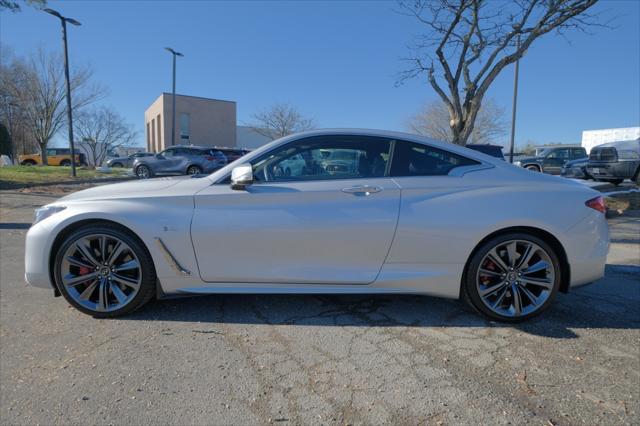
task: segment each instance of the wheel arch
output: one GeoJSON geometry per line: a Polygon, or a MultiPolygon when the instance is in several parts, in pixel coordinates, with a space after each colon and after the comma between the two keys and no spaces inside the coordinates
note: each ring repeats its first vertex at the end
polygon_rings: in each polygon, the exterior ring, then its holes
{"type": "MultiPolygon", "coordinates": [[[[77,221],[69,224],[59,231],[54,240],[49,253],[48,268],[49,277],[54,288],[54,292],[56,297],[60,295],[55,278],[54,269],[54,264],[57,253],[64,241],[71,233],[80,228],[89,224],[98,225],[102,224],[112,226],[119,228],[123,231],[128,233],[137,240],[140,245],[144,248],[149,256],[155,272],[155,262],[153,257],[150,253],[148,246],[132,229],[122,224],[112,220],[99,218],[91,218],[77,221]]],[[[158,288],[157,281],[155,286],[158,288]]]]}
{"type": "Polygon", "coordinates": [[[460,284],[460,295],[462,296],[463,283],[465,282],[470,262],[477,251],[488,241],[499,236],[510,233],[524,233],[532,235],[543,240],[553,248],[557,255],[561,264],[562,271],[559,292],[567,293],[569,289],[571,273],[566,252],[560,241],[554,235],[547,231],[540,228],[525,226],[517,226],[499,229],[486,236],[476,244],[466,260],[460,284]]]}
{"type": "Polygon", "coordinates": [[[544,169],[542,165],[536,162],[530,162],[522,164],[522,167],[525,168],[532,166],[536,167],[541,173],[544,172],[544,169]]]}

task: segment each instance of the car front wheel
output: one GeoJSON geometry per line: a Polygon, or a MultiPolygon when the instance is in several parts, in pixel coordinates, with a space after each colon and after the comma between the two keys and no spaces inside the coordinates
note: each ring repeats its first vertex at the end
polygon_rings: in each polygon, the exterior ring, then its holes
{"type": "Polygon", "coordinates": [[[186,171],[186,174],[191,175],[197,175],[202,173],[202,169],[198,166],[192,165],[193,166],[189,166],[186,171]]]}
{"type": "Polygon", "coordinates": [[[561,276],[560,263],[554,250],[544,241],[532,235],[520,233],[509,233],[492,239],[481,246],[473,255],[468,265],[463,284],[464,296],[475,309],[491,319],[506,322],[519,322],[538,315],[547,309],[556,296],[560,284],[561,276]]]}
{"type": "Polygon", "coordinates": [[[150,168],[148,166],[144,165],[140,165],[136,167],[135,172],[137,177],[141,179],[147,179],[153,176],[150,168]]]}
{"type": "Polygon", "coordinates": [[[536,172],[541,172],[541,168],[535,165],[529,165],[525,167],[528,170],[536,172]]]}
{"type": "Polygon", "coordinates": [[[150,256],[140,241],[119,227],[107,224],[101,225],[87,225],[80,228],[67,237],[58,251],[55,261],[54,275],[58,289],[68,302],[82,312],[100,318],[113,317],[129,313],[139,308],[152,298],[155,292],[155,271],[150,256]]]}

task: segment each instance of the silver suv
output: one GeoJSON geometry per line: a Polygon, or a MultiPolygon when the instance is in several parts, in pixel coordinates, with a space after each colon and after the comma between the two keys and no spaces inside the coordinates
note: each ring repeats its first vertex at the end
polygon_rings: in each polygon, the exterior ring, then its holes
{"type": "Polygon", "coordinates": [[[139,178],[144,179],[150,178],[156,175],[171,175],[184,174],[193,175],[205,173],[208,174],[226,165],[228,161],[225,155],[220,151],[210,147],[192,146],[173,146],[153,156],[137,158],[133,164],[133,169],[135,173],[139,178]]]}

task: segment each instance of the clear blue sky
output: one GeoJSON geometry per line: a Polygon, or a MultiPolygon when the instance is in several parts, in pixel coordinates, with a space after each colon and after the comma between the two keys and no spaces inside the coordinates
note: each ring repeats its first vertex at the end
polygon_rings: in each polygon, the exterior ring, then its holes
{"type": "MultiPolygon", "coordinates": [[[[275,102],[290,102],[307,115],[314,117],[320,127],[359,127],[404,130],[408,118],[426,102],[437,97],[422,77],[395,88],[397,76],[404,66],[400,59],[407,54],[406,46],[421,27],[410,18],[394,13],[396,2],[283,2],[129,1],[50,1],[49,6],[82,22],[83,26],[70,28],[70,52],[72,63],[92,65],[95,80],[109,88],[109,96],[103,102],[115,107],[139,129],[143,142],[143,111],[163,91],[171,92],[171,59],[163,46],[171,46],[185,54],[178,64],[178,93],[237,101],[239,125],[250,121],[253,113],[275,102]]],[[[615,17],[615,30],[594,28],[592,35],[576,32],[569,33],[568,40],[552,35],[538,41],[522,61],[518,113],[517,143],[580,142],[582,129],[640,126],[640,0],[603,0],[594,9],[608,18],[615,17]]],[[[0,41],[19,55],[26,55],[41,46],[49,50],[61,50],[60,25],[53,17],[29,7],[23,7],[22,13],[0,13],[0,41]]],[[[509,68],[497,80],[489,95],[505,108],[510,118],[513,69],[509,68]]]]}

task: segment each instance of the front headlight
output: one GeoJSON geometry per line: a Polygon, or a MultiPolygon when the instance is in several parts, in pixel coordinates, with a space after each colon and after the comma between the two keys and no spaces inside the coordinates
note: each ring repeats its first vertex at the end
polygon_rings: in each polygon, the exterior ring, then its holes
{"type": "Polygon", "coordinates": [[[521,163],[522,165],[521,161],[515,161],[514,160],[513,165],[521,167],[521,163]]]}
{"type": "Polygon", "coordinates": [[[50,216],[59,212],[67,208],[64,206],[45,206],[35,210],[34,214],[34,218],[33,225],[34,225],[50,216]]]}

